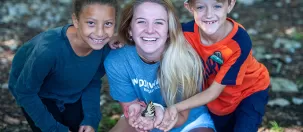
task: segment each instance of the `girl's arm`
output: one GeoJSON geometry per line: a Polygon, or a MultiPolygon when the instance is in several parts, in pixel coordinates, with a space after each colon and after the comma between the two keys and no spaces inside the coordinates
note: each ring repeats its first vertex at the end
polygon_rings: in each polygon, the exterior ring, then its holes
{"type": "MultiPolygon", "coordinates": [[[[113,99],[119,102],[123,109],[126,119],[126,123],[128,123],[126,126],[136,126],[132,123],[134,123],[140,114],[142,110],[141,105],[136,105],[132,106],[133,110],[129,110],[129,106],[133,104],[137,104],[138,100],[138,97],[135,90],[128,72],[127,73],[129,66],[124,63],[128,61],[123,50],[112,50],[109,54],[105,60],[104,64],[109,84],[110,88],[110,94],[113,99]],[[134,111],[133,115],[129,116],[129,112],[131,112],[134,111]]],[[[119,128],[118,126],[114,128],[119,128]]],[[[121,125],[125,126],[125,124],[121,125]]]]}
{"type": "MultiPolygon", "coordinates": [[[[36,126],[40,128],[43,131],[60,131],[67,132],[69,128],[65,126],[56,121],[52,115],[47,109],[41,100],[38,94],[46,76],[51,72],[55,64],[56,57],[53,51],[42,46],[40,47],[35,47],[38,49],[33,50],[31,54],[25,63],[19,77],[18,78],[16,84],[14,88],[16,99],[19,105],[24,108],[25,111],[30,117],[34,122],[36,126]]],[[[13,65],[25,60],[17,60],[18,57],[14,59],[13,65]]],[[[17,53],[16,56],[23,55],[26,53],[17,53]]],[[[12,73],[14,70],[12,68],[12,73]]]]}
{"type": "Polygon", "coordinates": [[[190,98],[187,99],[176,104],[175,105],[177,111],[182,111],[187,110],[200,106],[204,105],[216,99],[221,93],[225,87],[227,85],[222,85],[214,81],[209,88],[204,91],[199,93],[195,95],[190,98]]]}
{"type": "Polygon", "coordinates": [[[101,119],[100,106],[100,94],[101,84],[102,84],[100,79],[105,75],[105,69],[103,63],[106,57],[110,51],[110,49],[108,45],[106,45],[101,49],[103,50],[102,55],[101,63],[98,70],[96,72],[94,76],[88,86],[83,90],[82,97],[81,96],[83,110],[84,118],[81,123],[81,126],[89,126],[93,127],[96,132],[98,129],[99,123],[101,119]]]}
{"type": "MultiPolygon", "coordinates": [[[[131,104],[139,103],[138,99],[133,100],[135,101],[127,102],[120,102],[118,103],[122,106],[123,112],[123,113],[127,120],[129,117],[130,116],[131,116],[139,114],[140,110],[141,112],[141,107],[131,107],[134,109],[129,110],[129,106],[133,105],[131,104]]],[[[140,106],[139,104],[138,106],[140,106]]]]}
{"type": "Polygon", "coordinates": [[[104,73],[100,74],[98,70],[93,79],[90,83],[83,91],[81,99],[82,101],[82,105],[84,117],[80,125],[83,126],[89,126],[93,127],[96,132],[98,129],[99,123],[101,119],[100,104],[100,96],[101,82],[100,78],[104,75],[104,73]]]}

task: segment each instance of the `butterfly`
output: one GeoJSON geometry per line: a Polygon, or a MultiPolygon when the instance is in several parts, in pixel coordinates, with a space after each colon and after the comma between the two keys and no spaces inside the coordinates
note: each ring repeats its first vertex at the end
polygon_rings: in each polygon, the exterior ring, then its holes
{"type": "Polygon", "coordinates": [[[141,116],[145,117],[149,117],[154,118],[155,114],[155,107],[152,101],[151,100],[145,109],[141,114],[141,116]]]}

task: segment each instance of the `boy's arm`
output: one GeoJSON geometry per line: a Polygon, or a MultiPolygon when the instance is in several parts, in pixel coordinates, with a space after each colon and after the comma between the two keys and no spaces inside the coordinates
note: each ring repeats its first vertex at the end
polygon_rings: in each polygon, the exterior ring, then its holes
{"type": "Polygon", "coordinates": [[[182,125],[187,121],[189,113],[189,110],[185,110],[178,113],[178,119],[176,123],[173,127],[178,127],[182,125]]]}
{"type": "Polygon", "coordinates": [[[227,85],[224,85],[220,84],[215,81],[214,81],[209,88],[206,89],[206,90],[195,95],[190,98],[187,99],[176,104],[175,105],[177,111],[182,111],[187,110],[200,106],[204,105],[216,99],[221,93],[225,87],[227,85]]]}

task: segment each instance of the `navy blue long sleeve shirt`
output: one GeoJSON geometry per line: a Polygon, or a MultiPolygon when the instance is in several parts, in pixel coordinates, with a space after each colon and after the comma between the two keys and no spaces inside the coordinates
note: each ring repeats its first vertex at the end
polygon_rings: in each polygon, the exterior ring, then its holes
{"type": "Polygon", "coordinates": [[[100,50],[93,50],[88,56],[80,57],[75,54],[66,35],[66,31],[70,25],[49,30],[38,35],[23,45],[18,51],[14,57],[9,81],[9,88],[16,99],[18,104],[25,109],[25,110],[38,127],[43,131],[51,132],[56,131],[68,131],[67,127],[57,122],[41,101],[41,98],[54,99],[60,111],[64,111],[64,104],[69,103],[73,103],[81,98],[83,107],[84,117],[81,125],[90,125],[96,130],[101,119],[100,104],[100,99],[101,77],[105,74],[103,62],[110,49],[107,45],[100,50]]]}

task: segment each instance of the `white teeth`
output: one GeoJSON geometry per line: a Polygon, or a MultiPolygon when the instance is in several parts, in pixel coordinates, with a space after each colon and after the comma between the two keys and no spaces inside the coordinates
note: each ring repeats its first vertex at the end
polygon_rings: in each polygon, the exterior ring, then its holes
{"type": "Polygon", "coordinates": [[[141,38],[145,41],[156,41],[158,39],[154,38],[143,38],[145,37],[141,38]]]}
{"type": "Polygon", "coordinates": [[[205,20],[206,25],[207,24],[212,24],[216,22],[218,21],[216,21],[206,22],[205,20]]]}
{"type": "Polygon", "coordinates": [[[105,39],[91,39],[96,43],[100,43],[105,39]]]}

